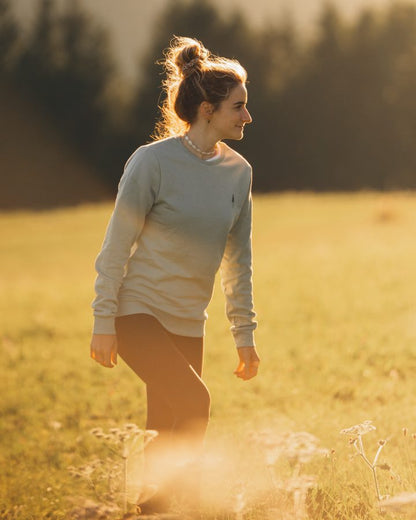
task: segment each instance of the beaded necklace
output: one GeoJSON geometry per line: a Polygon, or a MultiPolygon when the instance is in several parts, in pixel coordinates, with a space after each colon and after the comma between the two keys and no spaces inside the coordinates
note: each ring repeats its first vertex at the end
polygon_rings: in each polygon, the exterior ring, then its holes
{"type": "Polygon", "coordinates": [[[192,149],[193,149],[198,153],[203,156],[207,156],[208,157],[214,155],[216,152],[216,146],[214,146],[214,147],[211,151],[205,152],[198,147],[198,146],[193,143],[188,134],[183,135],[184,139],[192,149]]]}

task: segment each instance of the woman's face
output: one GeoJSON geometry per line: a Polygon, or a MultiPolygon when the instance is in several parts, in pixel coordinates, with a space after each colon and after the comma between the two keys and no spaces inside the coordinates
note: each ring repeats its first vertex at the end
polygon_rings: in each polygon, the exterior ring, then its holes
{"type": "Polygon", "coordinates": [[[214,132],[218,135],[218,140],[225,139],[241,140],[243,137],[245,124],[251,123],[252,119],[250,114],[247,109],[247,90],[244,84],[239,84],[232,89],[228,98],[221,102],[220,106],[213,113],[210,120],[210,131],[214,132]]]}

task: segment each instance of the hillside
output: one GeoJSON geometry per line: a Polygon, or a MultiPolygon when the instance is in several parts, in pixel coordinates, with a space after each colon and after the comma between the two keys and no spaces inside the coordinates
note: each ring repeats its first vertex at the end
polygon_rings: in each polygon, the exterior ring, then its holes
{"type": "Polygon", "coordinates": [[[65,206],[108,199],[112,196],[109,190],[84,160],[59,135],[52,122],[48,121],[39,108],[9,88],[1,87],[0,92],[2,104],[0,126],[0,209],[42,209],[60,206],[65,206]]]}

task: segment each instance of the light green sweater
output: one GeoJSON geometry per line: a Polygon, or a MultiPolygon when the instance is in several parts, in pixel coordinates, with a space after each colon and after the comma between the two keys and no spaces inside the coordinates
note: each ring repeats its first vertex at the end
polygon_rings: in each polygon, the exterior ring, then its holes
{"type": "Polygon", "coordinates": [[[203,336],[207,316],[206,309],[211,298],[216,273],[220,267],[222,285],[226,299],[226,311],[237,347],[254,345],[253,332],[256,326],[252,295],[251,218],[252,209],[251,188],[251,167],[244,158],[222,142],[220,155],[209,161],[201,160],[186,149],[179,138],[173,137],[139,147],[128,160],[121,180],[113,214],[109,223],[102,249],[96,260],[96,297],[93,303],[95,319],[94,334],[115,334],[114,321],[116,316],[138,313],[146,313],[155,316],[165,328],[173,333],[188,336],[203,336]]]}

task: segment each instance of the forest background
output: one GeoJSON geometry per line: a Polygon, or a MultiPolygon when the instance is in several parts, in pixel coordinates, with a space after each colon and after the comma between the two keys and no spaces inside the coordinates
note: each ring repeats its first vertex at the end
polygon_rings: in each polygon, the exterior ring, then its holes
{"type": "MultiPolygon", "coordinates": [[[[194,36],[217,54],[238,58],[249,71],[249,107],[254,119],[246,139],[235,146],[254,165],[254,191],[307,190],[322,191],[372,189],[414,189],[416,185],[416,149],[413,145],[416,123],[416,5],[405,2],[395,2],[384,8],[365,8],[352,20],[343,16],[337,8],[329,3],[322,7],[318,27],[307,39],[289,16],[278,17],[267,24],[253,26],[243,14],[235,11],[224,14],[209,0],[169,2],[156,21],[147,49],[137,67],[137,82],[128,90],[115,83],[117,69],[108,34],[83,10],[81,1],[68,0],[60,10],[53,0],[40,0],[32,26],[24,33],[16,18],[9,0],[0,0],[0,87],[5,101],[9,91],[36,105],[58,133],[76,150],[114,194],[126,158],[139,145],[148,141],[158,116],[157,106],[161,99],[162,68],[157,62],[174,34],[194,36]]],[[[52,198],[31,201],[31,206],[54,206],[52,198]]],[[[11,207],[3,198],[2,207],[11,207]]],[[[17,198],[13,205],[20,206],[17,198]]]]}

